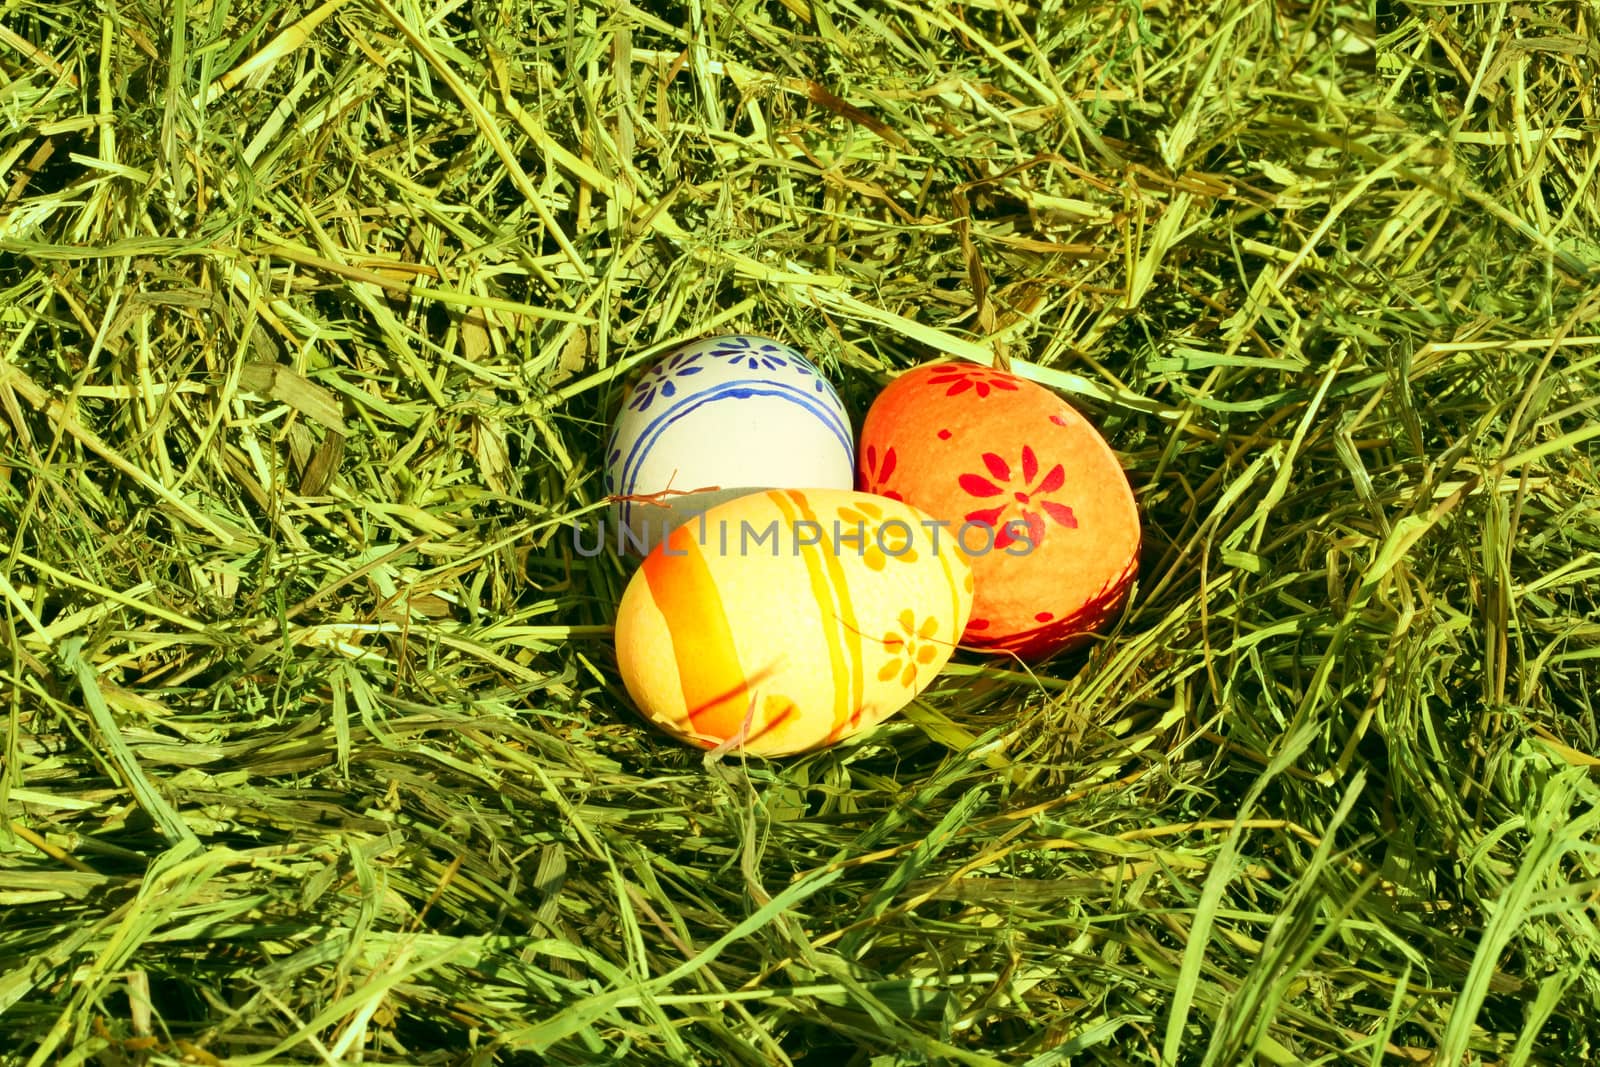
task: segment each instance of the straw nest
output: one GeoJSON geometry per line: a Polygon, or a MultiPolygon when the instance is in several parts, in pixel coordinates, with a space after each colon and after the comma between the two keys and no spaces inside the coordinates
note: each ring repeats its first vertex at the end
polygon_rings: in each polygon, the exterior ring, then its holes
{"type": "Polygon", "coordinates": [[[0,42],[0,1061],[17,1064],[1208,1064],[1581,1062],[1600,1038],[1595,661],[1600,651],[1600,324],[1600,55],[1593,4],[879,2],[612,4],[334,0],[322,5],[34,3],[6,5],[0,42]],[[608,629],[627,566],[574,553],[567,531],[603,507],[601,442],[630,372],[688,339],[734,329],[776,336],[812,354],[859,414],[895,371],[937,356],[998,362],[1053,387],[1101,426],[1125,462],[1145,519],[1145,559],[1132,605],[1103,642],[1034,671],[963,654],[919,702],[860,744],[777,762],[706,759],[642,726],[617,685],[608,629]]]}

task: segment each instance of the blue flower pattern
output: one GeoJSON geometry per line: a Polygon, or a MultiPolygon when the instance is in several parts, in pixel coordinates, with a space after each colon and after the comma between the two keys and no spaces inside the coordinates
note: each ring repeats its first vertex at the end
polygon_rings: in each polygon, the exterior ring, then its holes
{"type": "Polygon", "coordinates": [[[669,400],[678,394],[676,380],[698,373],[705,368],[698,361],[703,357],[727,359],[735,366],[758,372],[769,372],[790,368],[812,380],[813,390],[818,393],[833,393],[831,386],[802,358],[794,358],[796,354],[786,346],[758,341],[745,336],[731,336],[720,340],[716,346],[704,351],[678,353],[655,365],[640,379],[628,404],[628,408],[643,413],[650,408],[658,397],[669,400]]]}
{"type": "Polygon", "coordinates": [[[819,376],[815,374],[812,368],[808,365],[804,363],[794,363],[793,368],[801,374],[812,378],[814,391],[821,393],[829,390],[827,383],[819,376]]]}
{"type": "Polygon", "coordinates": [[[686,377],[700,372],[704,367],[696,365],[702,353],[685,353],[681,352],[653,366],[640,380],[635,389],[635,394],[627,406],[641,412],[649,408],[658,394],[669,399],[676,394],[677,388],[672,379],[686,377]]]}
{"type": "Polygon", "coordinates": [[[755,371],[771,371],[786,367],[791,368],[802,375],[812,378],[814,391],[820,393],[831,392],[831,388],[815,371],[805,359],[786,346],[769,343],[757,343],[754,339],[743,336],[733,336],[726,339],[709,353],[714,356],[730,357],[735,366],[744,365],[747,369],[755,371]]]}
{"type": "Polygon", "coordinates": [[[735,336],[727,339],[709,352],[713,356],[730,359],[734,367],[742,366],[753,371],[773,371],[790,364],[785,348],[775,345],[755,342],[750,338],[735,336]]]}

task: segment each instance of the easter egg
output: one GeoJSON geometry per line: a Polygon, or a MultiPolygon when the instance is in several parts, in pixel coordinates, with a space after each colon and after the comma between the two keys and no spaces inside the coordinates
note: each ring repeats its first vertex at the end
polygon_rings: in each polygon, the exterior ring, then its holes
{"type": "Polygon", "coordinates": [[[1052,391],[1014,375],[976,365],[925,364],[899,376],[877,397],[864,422],[859,449],[859,488],[911,504],[942,521],[969,558],[977,586],[963,644],[1036,660],[1081,643],[1116,614],[1136,573],[1141,534],[1138,512],[1127,478],[1109,445],[1087,420],[1052,391]]]}
{"type": "Polygon", "coordinates": [[[935,546],[936,529],[929,516],[903,503],[843,489],[762,491],[725,502],[678,527],[644,559],[623,593],[616,618],[615,641],[620,675],[632,700],[645,717],[679,739],[707,748],[723,745],[757,756],[787,755],[841,741],[879,724],[914,699],[946,664],[967,621],[974,584],[969,565],[948,536],[935,546]]]}
{"type": "Polygon", "coordinates": [[[699,341],[677,350],[652,366],[627,392],[607,446],[606,493],[616,501],[613,513],[621,548],[645,553],[683,520],[720,502],[766,488],[854,488],[853,434],[848,416],[834,388],[800,352],[776,341],[750,335],[727,335],[699,341]]]}

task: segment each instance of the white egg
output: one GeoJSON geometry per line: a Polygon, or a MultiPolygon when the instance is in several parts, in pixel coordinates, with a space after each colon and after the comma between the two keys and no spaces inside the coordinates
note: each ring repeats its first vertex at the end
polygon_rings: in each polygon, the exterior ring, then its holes
{"type": "Polygon", "coordinates": [[[606,492],[618,500],[613,511],[614,541],[621,550],[645,553],[680,523],[722,502],[763,489],[853,489],[854,451],[851,424],[836,390],[799,351],[773,340],[752,335],[726,335],[695,342],[670,354],[651,367],[627,392],[607,445],[606,492]]]}

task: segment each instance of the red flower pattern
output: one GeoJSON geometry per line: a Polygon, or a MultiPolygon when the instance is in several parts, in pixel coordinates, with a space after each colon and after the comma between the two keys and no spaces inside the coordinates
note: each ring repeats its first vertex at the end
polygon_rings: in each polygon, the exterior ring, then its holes
{"type": "Polygon", "coordinates": [[[897,491],[881,488],[887,484],[897,465],[897,459],[894,447],[889,447],[882,453],[881,462],[876,446],[869,444],[866,449],[864,457],[864,469],[867,491],[898,501],[904,502],[903,496],[897,491]]]}
{"type": "Polygon", "coordinates": [[[971,389],[980,398],[986,398],[992,390],[1014,391],[1018,389],[1016,382],[1005,376],[981,368],[956,366],[952,365],[935,370],[927,379],[927,385],[948,385],[946,396],[954,396],[971,389]]]}
{"type": "Polygon", "coordinates": [[[1074,529],[1079,525],[1070,507],[1044,497],[1061,489],[1065,482],[1064,466],[1058,463],[1040,477],[1039,462],[1031,446],[1024,446],[1021,455],[1020,482],[1013,485],[1013,468],[1000,455],[990,452],[983,453],[981,457],[989,476],[973,473],[962,474],[957,481],[964,491],[975,498],[994,498],[1010,494],[1011,499],[992,507],[976,509],[964,515],[967,521],[984,524],[995,532],[995,548],[1004,548],[1019,538],[1011,536],[1008,522],[1003,522],[1002,517],[1015,508],[1028,529],[1031,542],[1034,546],[1042,545],[1046,530],[1046,517],[1065,528],[1074,529]]]}

